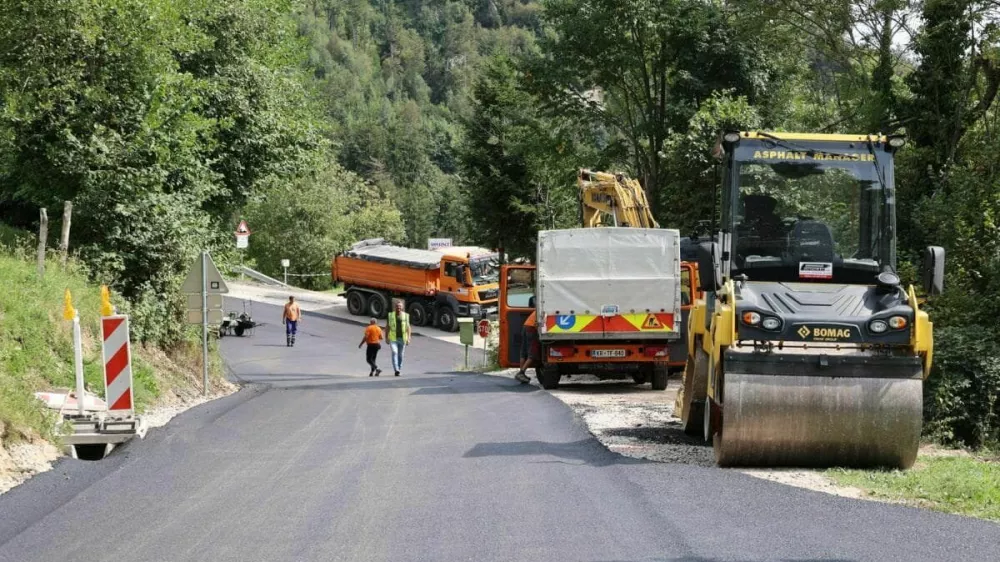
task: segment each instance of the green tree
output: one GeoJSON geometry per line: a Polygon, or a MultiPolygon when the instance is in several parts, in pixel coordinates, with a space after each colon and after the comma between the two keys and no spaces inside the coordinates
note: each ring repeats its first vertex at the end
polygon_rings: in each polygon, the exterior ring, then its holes
{"type": "MultiPolygon", "coordinates": [[[[401,216],[389,200],[355,174],[345,170],[328,157],[319,154],[292,178],[271,177],[262,196],[248,205],[245,215],[254,228],[253,242],[249,248],[249,255],[263,272],[276,275],[282,271],[279,260],[288,259],[292,262],[291,272],[302,274],[317,274],[330,271],[331,258],[359,240],[379,237],[398,244],[403,240],[404,234],[401,216]]],[[[304,277],[294,282],[306,287],[319,288],[329,286],[330,277],[304,277]]]]}
{"type": "Polygon", "coordinates": [[[719,89],[731,89],[755,103],[760,102],[769,82],[767,59],[751,42],[742,42],[718,5],[692,0],[627,0],[548,0],[544,16],[555,32],[541,40],[543,56],[534,61],[530,69],[531,83],[550,109],[563,116],[581,116],[616,133],[611,149],[619,142],[632,170],[640,177],[655,207],[661,200],[660,193],[663,183],[660,153],[670,130],[684,129],[702,101],[719,89]]]}
{"type": "Polygon", "coordinates": [[[473,115],[465,124],[466,133],[461,155],[464,188],[468,200],[469,212],[476,222],[473,239],[482,244],[502,248],[512,256],[534,257],[537,230],[574,226],[580,221],[575,177],[577,169],[590,153],[581,142],[581,130],[571,121],[545,118],[538,114],[538,101],[520,86],[520,77],[510,59],[498,57],[487,66],[475,89],[473,115]]]}

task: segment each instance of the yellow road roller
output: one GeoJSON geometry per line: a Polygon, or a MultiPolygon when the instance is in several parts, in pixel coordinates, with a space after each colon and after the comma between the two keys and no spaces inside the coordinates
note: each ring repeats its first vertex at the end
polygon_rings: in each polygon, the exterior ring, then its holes
{"type": "MultiPolygon", "coordinates": [[[[897,272],[894,170],[894,153],[906,143],[902,136],[866,135],[832,135],[733,131],[721,134],[715,153],[722,163],[716,233],[697,243],[697,260],[704,298],[695,302],[688,321],[688,355],[676,410],[688,433],[701,434],[713,444],[716,461],[720,466],[881,467],[909,468],[916,458],[922,425],[922,385],[931,368],[933,350],[932,325],[912,286],[903,286],[897,272]]],[[[934,246],[926,249],[922,266],[923,290],[926,295],[941,293],[944,273],[944,249],[934,246]]]]}

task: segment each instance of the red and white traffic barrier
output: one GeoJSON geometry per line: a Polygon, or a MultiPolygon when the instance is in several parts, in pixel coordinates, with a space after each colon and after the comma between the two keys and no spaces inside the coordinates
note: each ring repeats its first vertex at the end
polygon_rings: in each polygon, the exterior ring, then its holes
{"type": "Polygon", "coordinates": [[[101,326],[103,345],[104,376],[106,391],[105,395],[109,413],[133,413],[133,379],[132,375],[128,316],[122,315],[102,316],[101,326]]]}

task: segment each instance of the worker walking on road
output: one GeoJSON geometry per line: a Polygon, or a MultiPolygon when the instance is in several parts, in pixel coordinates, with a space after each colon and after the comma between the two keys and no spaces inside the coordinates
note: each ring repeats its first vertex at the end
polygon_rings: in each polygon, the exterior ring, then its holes
{"type": "Polygon", "coordinates": [[[390,347],[392,358],[392,362],[395,376],[399,376],[402,368],[405,347],[409,344],[411,337],[411,332],[409,318],[408,314],[404,310],[402,299],[395,302],[394,310],[388,314],[386,330],[388,335],[387,340],[390,347]]]}
{"type": "Polygon", "coordinates": [[[526,370],[535,365],[538,360],[540,344],[537,336],[536,313],[532,311],[522,326],[521,333],[521,362],[519,370],[514,378],[520,382],[525,384],[530,382],[530,378],[526,375],[526,370]]]}
{"type": "Polygon", "coordinates": [[[378,377],[381,372],[377,365],[376,361],[377,355],[381,347],[380,341],[383,339],[383,333],[381,329],[377,324],[377,318],[371,318],[369,326],[366,327],[361,343],[359,343],[359,350],[363,345],[367,344],[366,355],[366,360],[371,369],[369,377],[373,376],[378,377]]]}
{"type": "Polygon", "coordinates": [[[295,301],[293,296],[289,296],[289,300],[284,307],[282,321],[285,325],[286,329],[286,346],[290,347],[294,346],[297,327],[301,314],[299,306],[295,301]]]}

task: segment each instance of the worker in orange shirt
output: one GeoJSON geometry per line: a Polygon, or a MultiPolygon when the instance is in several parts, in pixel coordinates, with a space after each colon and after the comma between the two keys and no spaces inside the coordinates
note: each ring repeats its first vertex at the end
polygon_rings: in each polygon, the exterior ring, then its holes
{"type": "Polygon", "coordinates": [[[286,346],[290,347],[294,346],[297,327],[301,314],[299,306],[295,301],[293,296],[289,296],[289,300],[284,307],[282,321],[285,325],[286,329],[286,346]]]}
{"type": "Polygon", "coordinates": [[[383,333],[381,329],[377,324],[377,318],[371,318],[369,326],[366,327],[362,340],[359,344],[359,350],[363,345],[367,344],[366,355],[366,360],[371,369],[369,376],[373,376],[377,377],[381,372],[376,363],[376,358],[381,346],[380,342],[383,338],[383,333]]]}
{"type": "Polygon", "coordinates": [[[536,312],[532,311],[522,326],[521,343],[521,362],[519,371],[514,378],[523,384],[530,383],[530,378],[526,375],[526,370],[530,367],[536,365],[540,355],[540,345],[537,333],[536,312]]]}

